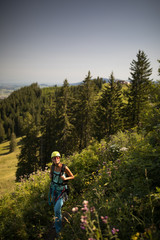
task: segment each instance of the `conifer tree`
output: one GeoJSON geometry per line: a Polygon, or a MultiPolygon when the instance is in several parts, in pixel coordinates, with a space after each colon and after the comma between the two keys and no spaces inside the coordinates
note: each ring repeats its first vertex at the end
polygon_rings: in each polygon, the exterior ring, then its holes
{"type": "Polygon", "coordinates": [[[96,120],[95,125],[96,131],[96,135],[98,139],[99,140],[103,138],[112,134],[116,133],[117,131],[122,129],[122,107],[121,90],[121,86],[117,81],[116,83],[113,73],[113,71],[110,76],[109,81],[105,86],[102,92],[102,94],[99,100],[98,101],[97,109],[95,118],[96,120]]]}
{"type": "Polygon", "coordinates": [[[59,93],[59,97],[57,103],[57,133],[58,131],[57,142],[58,146],[57,146],[63,154],[67,155],[72,153],[76,148],[76,144],[77,140],[75,132],[74,120],[73,111],[74,105],[73,107],[73,102],[74,100],[72,96],[71,97],[71,93],[69,85],[67,80],[66,78],[61,89],[59,93]]]}
{"type": "Polygon", "coordinates": [[[130,71],[131,69],[130,75],[131,73],[130,84],[130,91],[128,105],[128,118],[130,126],[130,127],[139,126],[141,121],[140,115],[142,110],[146,107],[147,104],[149,99],[149,95],[151,84],[150,75],[151,77],[152,72],[152,68],[150,67],[150,63],[144,51],[139,50],[138,54],[137,55],[137,60],[133,60],[131,64],[130,71]]]}
{"type": "MultiPolygon", "coordinates": [[[[145,115],[145,118],[143,118],[143,127],[145,128],[146,132],[153,131],[159,132],[160,120],[160,80],[159,80],[152,82],[152,86],[151,91],[152,91],[150,95],[150,105],[146,108],[145,109],[143,115],[145,115]],[[145,113],[146,111],[146,115],[145,113]]],[[[160,77],[160,66],[158,69],[158,74],[160,77]]],[[[160,63],[160,60],[157,61],[160,63]]]]}
{"type": "MultiPolygon", "coordinates": [[[[160,66],[158,69],[158,76],[160,76],[160,66]]],[[[159,62],[160,64],[160,60],[156,60],[159,62]]]]}
{"type": "Polygon", "coordinates": [[[23,136],[22,141],[21,150],[20,154],[18,158],[18,162],[16,174],[16,179],[19,180],[21,176],[27,175],[33,172],[34,172],[41,167],[41,163],[39,157],[39,150],[40,146],[39,141],[39,126],[35,125],[33,118],[30,113],[26,113],[26,114],[23,126],[23,136]]]}
{"type": "Polygon", "coordinates": [[[92,78],[91,75],[90,71],[88,71],[88,74],[83,82],[83,84],[81,88],[79,104],[78,109],[79,109],[77,117],[77,130],[79,137],[79,142],[80,140],[79,146],[80,150],[88,146],[89,142],[93,136],[93,124],[94,118],[93,120],[94,113],[94,109],[95,83],[90,79],[92,78]]]}
{"type": "Polygon", "coordinates": [[[41,103],[40,105],[41,99],[41,90],[38,86],[37,84],[32,84],[31,86],[22,88],[13,92],[9,97],[0,102],[0,114],[2,121],[3,127],[5,131],[6,138],[10,139],[12,131],[13,132],[15,132],[16,136],[20,136],[21,134],[21,126],[19,123],[19,118],[24,118],[26,113],[27,112],[28,112],[34,117],[38,124],[39,118],[39,114],[41,110],[41,103]]]}
{"type": "Polygon", "coordinates": [[[51,152],[56,149],[56,150],[60,150],[58,149],[57,148],[57,130],[58,132],[57,125],[57,120],[56,105],[56,101],[55,92],[53,92],[49,97],[46,102],[42,113],[42,117],[41,132],[42,133],[41,140],[41,144],[40,156],[43,169],[48,161],[49,163],[50,161],[51,152]]]}
{"type": "Polygon", "coordinates": [[[5,138],[5,131],[2,123],[0,121],[0,144],[5,138]]]}
{"type": "Polygon", "coordinates": [[[16,136],[14,132],[11,134],[10,147],[10,152],[14,152],[16,148],[17,145],[16,140],[16,136]]]}

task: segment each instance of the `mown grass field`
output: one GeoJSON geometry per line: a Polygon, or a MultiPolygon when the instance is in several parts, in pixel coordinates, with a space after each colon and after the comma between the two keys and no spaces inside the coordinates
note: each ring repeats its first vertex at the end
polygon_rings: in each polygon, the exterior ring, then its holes
{"type": "Polygon", "coordinates": [[[0,144],[0,197],[4,195],[5,193],[13,191],[15,186],[15,181],[16,177],[15,176],[17,163],[18,161],[17,155],[20,153],[20,148],[19,150],[20,144],[19,146],[20,138],[18,138],[17,141],[17,145],[16,150],[12,153],[10,153],[9,144],[11,143],[8,141],[6,141],[0,144]]]}

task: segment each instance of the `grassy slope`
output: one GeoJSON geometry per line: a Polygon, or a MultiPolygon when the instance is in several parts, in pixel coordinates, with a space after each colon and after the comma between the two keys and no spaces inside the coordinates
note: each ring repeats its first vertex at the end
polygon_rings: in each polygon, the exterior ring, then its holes
{"type": "MultiPolygon", "coordinates": [[[[14,190],[15,182],[15,178],[16,166],[18,161],[17,156],[19,153],[20,152],[19,145],[17,145],[15,152],[11,153],[9,151],[9,146],[10,142],[8,141],[3,142],[5,143],[0,144],[0,197],[6,193],[14,190]]],[[[21,141],[19,140],[21,139],[17,139],[17,142],[21,141]]]]}

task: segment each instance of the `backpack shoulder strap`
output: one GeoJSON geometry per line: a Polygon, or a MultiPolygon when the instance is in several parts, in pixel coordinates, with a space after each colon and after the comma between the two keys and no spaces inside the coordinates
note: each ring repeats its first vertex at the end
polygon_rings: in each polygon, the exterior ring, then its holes
{"type": "Polygon", "coordinates": [[[54,172],[54,169],[55,165],[53,163],[52,165],[52,172],[54,172]]]}
{"type": "Polygon", "coordinates": [[[65,171],[66,165],[64,164],[62,164],[61,173],[61,175],[63,175],[65,171]]]}
{"type": "Polygon", "coordinates": [[[53,177],[54,168],[54,164],[52,164],[51,167],[51,173],[53,177]]]}

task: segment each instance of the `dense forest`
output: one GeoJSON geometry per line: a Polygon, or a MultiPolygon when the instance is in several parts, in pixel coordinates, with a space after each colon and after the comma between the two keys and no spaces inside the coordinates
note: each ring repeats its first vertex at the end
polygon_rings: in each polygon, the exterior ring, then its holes
{"type": "Polygon", "coordinates": [[[90,71],[89,71],[82,84],[75,86],[69,86],[67,79],[65,79],[62,87],[56,87],[42,89],[35,83],[28,87],[25,87],[12,93],[8,98],[0,102],[0,139],[1,143],[5,139],[10,139],[13,132],[18,137],[23,135],[21,154],[20,153],[17,174],[17,180],[22,176],[30,173],[40,168],[44,169],[46,165],[50,160],[50,154],[55,148],[66,156],[80,151],[88,146],[93,138],[99,141],[104,138],[108,138],[117,132],[131,129],[137,127],[138,131],[143,130],[147,132],[158,126],[159,122],[158,114],[159,106],[159,82],[153,82],[150,78],[152,71],[149,60],[143,51],[139,51],[137,55],[137,59],[132,61],[130,69],[131,73],[130,84],[123,84],[116,80],[112,71],[108,83],[105,83],[103,79],[99,78],[93,80],[90,71]]]}
{"type": "MultiPolygon", "coordinates": [[[[159,182],[160,166],[160,81],[154,81],[150,78],[152,71],[149,60],[143,51],[138,51],[136,60],[132,61],[130,69],[131,78],[128,85],[115,80],[113,71],[107,83],[101,78],[92,79],[90,70],[81,85],[75,86],[70,86],[66,78],[61,88],[56,86],[42,89],[36,84],[17,90],[6,99],[0,102],[0,142],[13,137],[13,133],[17,136],[21,136],[21,152],[18,158],[18,163],[16,175],[18,181],[22,181],[14,195],[2,200],[3,209],[1,214],[4,220],[1,232],[4,240],[7,235],[13,240],[16,234],[17,239],[41,239],[46,230],[51,213],[47,205],[46,197],[48,189],[49,179],[46,167],[50,161],[50,155],[53,150],[61,151],[63,161],[70,166],[76,176],[75,180],[71,184],[71,196],[66,211],[72,206],[72,213],[67,217],[68,221],[62,233],[64,240],[70,239],[70,231],[73,235],[73,239],[132,239],[136,240],[143,239],[159,239],[159,213],[160,186],[159,182]],[[84,204],[90,210],[86,212],[80,212],[80,205],[83,199],[88,199],[81,206],[82,210],[84,204]],[[17,224],[8,223],[16,216],[17,224]],[[9,219],[7,211],[9,204],[11,210],[9,219]],[[86,224],[81,220],[88,219],[86,224]],[[81,221],[81,228],[78,226],[81,221]]],[[[157,73],[160,77],[160,67],[157,73]]]]}

